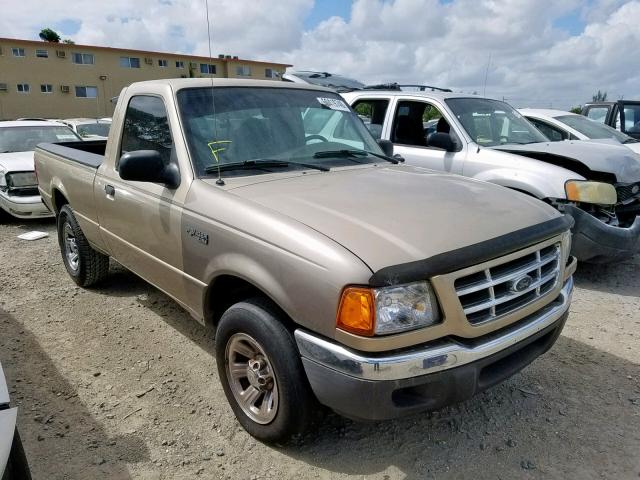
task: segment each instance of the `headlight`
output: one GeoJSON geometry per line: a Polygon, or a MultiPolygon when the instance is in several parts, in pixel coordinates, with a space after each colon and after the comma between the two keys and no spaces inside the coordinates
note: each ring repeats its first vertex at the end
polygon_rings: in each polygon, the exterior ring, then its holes
{"type": "Polygon", "coordinates": [[[608,183],[588,181],[573,180],[565,182],[565,188],[567,199],[571,201],[588,203],[606,205],[611,205],[617,203],[617,194],[614,186],[608,183]]]}
{"type": "Polygon", "coordinates": [[[7,184],[11,187],[29,187],[34,186],[38,184],[37,178],[34,172],[16,172],[14,173],[10,173],[6,175],[7,179],[7,184]]]}
{"type": "Polygon", "coordinates": [[[355,287],[346,288],[343,293],[337,316],[337,326],[342,329],[360,335],[370,336],[392,334],[433,325],[439,321],[439,313],[435,296],[428,282],[424,281],[402,285],[377,288],[355,287]]]}

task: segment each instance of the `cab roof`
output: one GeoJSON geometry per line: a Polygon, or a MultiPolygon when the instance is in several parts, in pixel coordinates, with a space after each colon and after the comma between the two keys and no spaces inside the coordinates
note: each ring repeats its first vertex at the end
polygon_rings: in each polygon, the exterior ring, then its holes
{"type": "Polygon", "coordinates": [[[273,88],[313,90],[336,93],[335,91],[329,88],[308,84],[301,84],[289,82],[266,80],[254,80],[240,79],[218,78],[177,78],[173,79],[162,79],[137,82],[131,85],[141,86],[150,85],[168,85],[174,90],[178,90],[186,88],[211,87],[252,87],[273,88]]]}

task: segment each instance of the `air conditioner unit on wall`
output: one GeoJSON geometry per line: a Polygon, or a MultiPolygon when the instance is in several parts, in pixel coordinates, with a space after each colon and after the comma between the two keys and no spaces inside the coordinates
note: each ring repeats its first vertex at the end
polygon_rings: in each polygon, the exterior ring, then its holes
{"type": "Polygon", "coordinates": [[[148,57],[145,57],[144,62],[149,65],[152,65],[153,63],[153,59],[148,57]]]}
{"type": "Polygon", "coordinates": [[[64,93],[69,93],[70,91],[70,87],[67,85],[61,85],[61,92],[64,93]]]}
{"type": "Polygon", "coordinates": [[[5,83],[0,83],[0,91],[7,91],[8,89],[7,84],[5,83]]]}
{"type": "Polygon", "coordinates": [[[66,56],[66,52],[61,50],[57,50],[56,52],[56,56],[59,58],[65,58],[66,56]]]}

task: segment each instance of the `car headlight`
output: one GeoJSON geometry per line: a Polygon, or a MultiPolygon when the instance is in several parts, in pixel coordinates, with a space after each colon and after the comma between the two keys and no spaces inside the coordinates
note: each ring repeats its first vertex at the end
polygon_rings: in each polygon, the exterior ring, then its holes
{"type": "Polygon", "coordinates": [[[378,288],[356,287],[349,287],[344,290],[338,311],[337,320],[338,328],[360,335],[368,336],[392,334],[429,326],[440,321],[436,298],[430,285],[427,281],[422,281],[408,284],[378,288]]]}
{"type": "Polygon", "coordinates": [[[617,194],[614,186],[610,184],[601,182],[574,180],[570,180],[565,183],[565,188],[567,199],[571,201],[605,205],[611,205],[617,203],[617,194]]]}
{"type": "Polygon", "coordinates": [[[11,187],[31,187],[37,185],[38,181],[34,171],[30,172],[18,172],[10,173],[6,175],[7,180],[7,184],[11,187]]]}

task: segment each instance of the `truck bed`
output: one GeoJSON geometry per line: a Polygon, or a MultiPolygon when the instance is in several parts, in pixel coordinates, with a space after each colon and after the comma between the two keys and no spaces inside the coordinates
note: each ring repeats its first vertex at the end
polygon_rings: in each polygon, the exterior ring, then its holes
{"type": "Polygon", "coordinates": [[[104,157],[107,140],[91,140],[93,141],[71,142],[47,143],[39,144],[37,148],[45,151],[67,160],[81,164],[96,169],[104,162],[104,157]]]}

